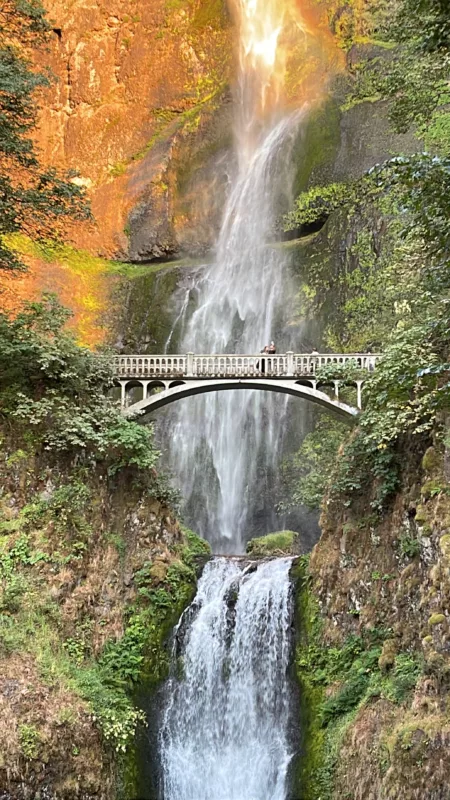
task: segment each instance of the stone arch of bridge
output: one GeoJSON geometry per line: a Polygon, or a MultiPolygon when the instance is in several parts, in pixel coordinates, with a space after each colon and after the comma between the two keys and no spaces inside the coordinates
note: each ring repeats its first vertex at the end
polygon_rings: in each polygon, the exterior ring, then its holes
{"type": "MultiPolygon", "coordinates": [[[[246,379],[193,380],[160,381],[166,388],[161,392],[148,396],[147,387],[144,387],[144,398],[123,409],[124,415],[130,418],[136,417],[144,423],[149,422],[149,415],[153,412],[174,402],[188,397],[211,392],[231,390],[255,390],[270,391],[290,395],[301,399],[305,399],[320,405],[336,415],[349,421],[355,418],[359,413],[359,408],[340,402],[337,395],[337,390],[334,398],[319,390],[317,381],[311,380],[288,381],[269,379],[246,379]]],[[[126,401],[126,387],[122,386],[122,397],[126,401]]],[[[142,383],[155,383],[155,381],[143,381],[142,383]]],[[[360,395],[360,386],[357,393],[360,395]]]]}

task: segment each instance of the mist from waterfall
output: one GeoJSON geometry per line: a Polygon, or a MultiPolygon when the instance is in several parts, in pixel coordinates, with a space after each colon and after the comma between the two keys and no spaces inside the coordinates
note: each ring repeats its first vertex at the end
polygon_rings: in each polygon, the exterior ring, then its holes
{"type": "MultiPolygon", "coordinates": [[[[283,114],[279,100],[283,76],[283,52],[277,43],[284,24],[285,4],[276,0],[241,0],[235,4],[240,33],[239,74],[235,96],[235,165],[213,263],[206,269],[194,290],[196,309],[185,323],[181,346],[182,352],[209,353],[258,353],[274,336],[276,319],[284,307],[288,293],[287,258],[282,249],[270,245],[277,215],[290,198],[292,172],[290,158],[303,112],[283,114]]],[[[170,420],[170,462],[197,530],[210,541],[216,553],[241,553],[244,549],[249,517],[260,500],[258,494],[278,465],[283,438],[283,423],[287,402],[285,397],[250,391],[214,393],[186,400],[173,411],[170,420]]]]}
{"type": "Polygon", "coordinates": [[[168,800],[285,800],[287,775],[292,752],[288,734],[292,701],[287,673],[291,655],[291,631],[293,607],[289,574],[292,561],[287,558],[249,565],[232,559],[216,558],[207,564],[199,583],[196,597],[181,619],[175,631],[172,669],[174,674],[165,687],[165,703],[159,740],[162,798],[168,800]]]}

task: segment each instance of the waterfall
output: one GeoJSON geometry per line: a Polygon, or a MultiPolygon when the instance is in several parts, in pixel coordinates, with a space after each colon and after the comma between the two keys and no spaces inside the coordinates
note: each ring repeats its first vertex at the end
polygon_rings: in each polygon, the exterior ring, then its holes
{"type": "Polygon", "coordinates": [[[175,630],[173,661],[174,676],[166,683],[166,700],[160,734],[160,759],[162,771],[162,797],[166,800],[285,800],[287,773],[291,757],[291,749],[288,734],[291,699],[287,674],[291,653],[292,598],[289,574],[291,559],[287,558],[252,564],[216,557],[204,569],[194,601],[184,614],[175,630]],[[180,658],[182,677],[175,676],[180,672],[180,658]]]}
{"type": "MultiPolygon", "coordinates": [[[[275,0],[235,0],[240,34],[239,74],[235,94],[235,171],[232,177],[214,260],[195,287],[197,308],[186,322],[182,345],[182,352],[211,353],[258,353],[275,335],[277,316],[281,317],[289,289],[285,253],[270,245],[277,215],[290,193],[291,173],[290,154],[297,135],[302,112],[283,114],[279,100],[283,76],[283,50],[277,45],[284,22],[286,3],[275,0]]],[[[211,542],[216,553],[242,553],[248,532],[248,521],[279,461],[287,398],[260,392],[226,392],[191,398],[175,408],[170,417],[170,461],[196,529],[211,542]]],[[[294,342],[276,341],[279,348],[294,349],[294,342]]]]}

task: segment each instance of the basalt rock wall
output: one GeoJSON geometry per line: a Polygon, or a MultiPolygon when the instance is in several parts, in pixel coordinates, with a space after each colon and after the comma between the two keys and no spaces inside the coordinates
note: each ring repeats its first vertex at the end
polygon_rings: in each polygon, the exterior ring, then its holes
{"type": "Polygon", "coordinates": [[[38,134],[38,141],[45,161],[78,171],[78,181],[88,189],[96,222],[91,228],[71,232],[76,243],[104,255],[142,260],[161,258],[184,246],[186,240],[194,249],[202,245],[200,233],[185,231],[187,220],[198,223],[205,210],[193,195],[187,164],[193,162],[199,170],[198,194],[210,161],[226,143],[228,125],[226,91],[231,53],[230,20],[223,0],[194,0],[184,3],[173,0],[155,0],[151,3],[134,0],[62,3],[57,0],[48,0],[47,7],[54,31],[49,50],[41,54],[40,59],[56,75],[56,81],[43,97],[38,134]],[[181,191],[173,175],[180,170],[181,191]],[[220,106],[220,122],[214,119],[220,106]]]}

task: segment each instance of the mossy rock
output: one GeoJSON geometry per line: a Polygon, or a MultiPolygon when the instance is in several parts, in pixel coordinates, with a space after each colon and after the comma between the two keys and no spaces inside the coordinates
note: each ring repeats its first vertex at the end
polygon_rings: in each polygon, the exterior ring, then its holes
{"type": "Polygon", "coordinates": [[[295,146],[293,155],[296,168],[296,174],[294,180],[294,196],[306,190],[309,185],[323,184],[332,180],[333,165],[341,143],[340,122],[341,114],[337,103],[334,99],[330,99],[309,115],[298,141],[295,146]]]}
{"type": "Polygon", "coordinates": [[[434,447],[429,447],[426,451],[423,457],[422,462],[422,467],[426,472],[431,473],[436,471],[440,468],[441,464],[441,459],[438,453],[434,447]]]}
{"type": "Polygon", "coordinates": [[[151,567],[149,572],[152,579],[155,585],[159,585],[161,583],[166,579],[168,568],[168,564],[161,560],[157,559],[151,567]]]}
{"type": "Polygon", "coordinates": [[[429,618],[428,623],[429,627],[433,627],[442,624],[446,622],[446,618],[444,614],[440,613],[435,613],[429,618]]]}
{"type": "Polygon", "coordinates": [[[257,538],[250,540],[247,545],[247,553],[253,556],[263,557],[273,555],[296,555],[300,554],[300,537],[298,533],[291,531],[279,531],[257,538]]]}
{"type": "Polygon", "coordinates": [[[442,492],[446,488],[440,481],[436,480],[431,480],[422,485],[421,491],[421,495],[425,500],[429,500],[442,492]]]}
{"type": "Polygon", "coordinates": [[[390,668],[394,666],[397,653],[397,644],[396,640],[392,639],[386,639],[383,644],[382,652],[378,660],[379,667],[382,671],[386,671],[390,668]]]}

